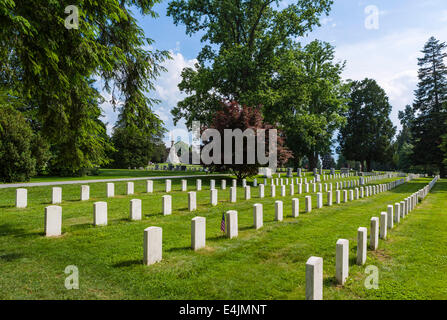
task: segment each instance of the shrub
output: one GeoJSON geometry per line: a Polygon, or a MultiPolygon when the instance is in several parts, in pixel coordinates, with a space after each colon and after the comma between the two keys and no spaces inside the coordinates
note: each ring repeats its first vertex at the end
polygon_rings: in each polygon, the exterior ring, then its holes
{"type": "Polygon", "coordinates": [[[0,179],[4,182],[15,182],[28,181],[31,176],[35,174],[36,162],[32,155],[32,142],[34,138],[32,130],[30,126],[20,112],[11,107],[0,105],[0,179]]]}

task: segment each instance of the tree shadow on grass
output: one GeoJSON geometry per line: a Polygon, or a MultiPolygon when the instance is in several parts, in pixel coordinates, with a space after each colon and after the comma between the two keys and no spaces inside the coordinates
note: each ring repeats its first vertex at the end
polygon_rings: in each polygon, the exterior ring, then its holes
{"type": "Polygon", "coordinates": [[[133,260],[131,260],[123,261],[113,265],[114,268],[131,267],[129,266],[138,265],[143,265],[143,263],[142,259],[137,260],[135,259],[133,260]]]}
{"type": "Polygon", "coordinates": [[[323,281],[323,285],[326,286],[330,286],[334,287],[338,286],[338,282],[335,276],[330,277],[326,278],[323,281]]]}
{"type": "Polygon", "coordinates": [[[25,229],[20,227],[16,227],[15,225],[9,223],[5,223],[5,224],[0,225],[0,236],[15,235],[25,234],[25,229]]]}
{"type": "Polygon", "coordinates": [[[221,241],[228,240],[228,239],[225,234],[222,234],[222,235],[211,237],[208,238],[208,236],[206,240],[209,241],[221,241]]]}
{"type": "Polygon", "coordinates": [[[12,261],[20,259],[24,257],[24,255],[20,253],[1,253],[0,251],[0,261],[8,262],[12,262],[12,261]]]}
{"type": "Polygon", "coordinates": [[[162,216],[164,215],[160,212],[158,213],[148,213],[143,215],[148,218],[158,216],[162,216]]]}
{"type": "Polygon", "coordinates": [[[176,252],[187,251],[192,250],[191,247],[192,246],[186,246],[182,247],[177,247],[171,248],[166,250],[166,252],[176,252]]]}

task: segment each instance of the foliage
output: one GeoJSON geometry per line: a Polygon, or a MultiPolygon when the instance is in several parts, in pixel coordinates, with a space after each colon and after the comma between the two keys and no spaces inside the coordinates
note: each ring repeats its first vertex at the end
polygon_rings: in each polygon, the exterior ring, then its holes
{"type": "MultiPolygon", "coordinates": [[[[224,164],[224,157],[229,155],[225,154],[224,129],[239,129],[243,132],[247,129],[252,129],[256,137],[261,129],[265,130],[265,155],[269,156],[269,131],[274,127],[264,122],[259,108],[255,108],[246,106],[242,106],[235,102],[222,106],[221,110],[217,112],[210,127],[204,127],[203,130],[208,129],[215,129],[220,134],[221,140],[221,150],[213,149],[213,155],[215,150],[220,152],[220,158],[212,163],[207,165],[211,170],[220,172],[225,171],[229,171],[234,173],[239,180],[249,176],[257,175],[259,166],[269,166],[265,164],[261,165],[257,156],[254,164],[249,164],[247,160],[248,156],[248,151],[257,154],[259,146],[256,142],[254,149],[248,149],[248,145],[247,138],[243,140],[243,164],[236,164],[236,150],[235,143],[232,143],[232,147],[231,164],[224,164]]],[[[279,131],[277,134],[277,165],[285,164],[292,155],[290,151],[284,147],[284,140],[279,131]]],[[[214,142],[212,137],[203,141],[204,148],[214,142]]]]}
{"type": "Polygon", "coordinates": [[[447,57],[447,44],[431,37],[425,45],[422,51],[424,55],[422,58],[418,58],[418,65],[420,68],[418,74],[419,81],[417,90],[415,92],[415,99],[413,106],[416,115],[412,129],[413,148],[412,161],[414,165],[432,166],[436,166],[442,177],[447,174],[445,166],[442,163],[445,157],[440,147],[442,141],[441,136],[447,133],[447,68],[443,60],[447,57]]]}
{"type": "Polygon", "coordinates": [[[67,29],[64,25],[67,16],[64,12],[65,7],[73,3],[69,1],[8,0],[0,2],[0,84],[15,92],[25,100],[26,109],[36,116],[37,125],[41,127],[42,138],[50,143],[53,156],[50,162],[50,169],[52,173],[75,175],[87,168],[92,168],[107,163],[108,146],[104,128],[99,121],[101,110],[99,106],[103,101],[98,89],[103,89],[112,94],[112,103],[116,108],[119,102],[123,102],[119,107],[121,125],[138,128],[157,127],[161,122],[153,113],[150,107],[156,100],[146,97],[145,91],[153,89],[153,81],[163,68],[158,64],[168,57],[168,53],[164,51],[150,51],[143,48],[152,44],[152,39],[147,39],[130,11],[130,6],[145,15],[157,16],[151,7],[159,0],[109,0],[99,1],[87,0],[76,4],[80,14],[79,29],[67,29]],[[104,88],[97,88],[94,78],[104,80],[104,88]]]}
{"type": "Polygon", "coordinates": [[[10,106],[0,105],[0,180],[4,182],[24,181],[28,181],[31,176],[35,174],[36,160],[32,155],[32,151],[33,133],[29,125],[21,113],[10,106]]]}
{"type": "Polygon", "coordinates": [[[178,103],[172,112],[175,124],[183,117],[189,127],[194,119],[206,125],[211,123],[216,111],[220,110],[221,102],[237,101],[243,105],[257,106],[261,104],[272,105],[276,96],[271,92],[275,73],[279,71],[280,55],[287,51],[297,38],[312,30],[315,25],[319,25],[319,17],[329,12],[333,0],[298,0],[284,8],[280,8],[277,1],[269,0],[211,0],[207,1],[195,0],[174,0],[169,3],[168,12],[176,25],[183,24],[188,35],[198,33],[202,34],[201,41],[205,44],[198,56],[198,62],[194,68],[185,68],[182,73],[182,80],[179,86],[180,90],[186,93],[187,97],[178,103]]]}
{"type": "Polygon", "coordinates": [[[331,153],[327,153],[322,156],[322,168],[324,169],[328,169],[335,168],[336,164],[334,158],[333,158],[331,153]]]}
{"type": "Polygon", "coordinates": [[[327,43],[314,40],[303,49],[297,46],[282,56],[278,74],[274,81],[277,97],[276,101],[271,108],[266,107],[267,121],[280,123],[287,137],[286,144],[293,152],[297,166],[300,160],[304,155],[309,159],[310,169],[317,168],[319,157],[329,152],[333,141],[334,132],[347,122],[344,116],[347,110],[349,86],[341,81],[341,74],[344,67],[344,63],[334,61],[334,47],[327,43]]]}
{"type": "Polygon", "coordinates": [[[413,148],[411,130],[415,117],[413,108],[409,105],[407,105],[404,111],[399,111],[398,115],[402,128],[397,136],[393,146],[394,149],[393,162],[396,168],[405,172],[409,172],[412,165],[412,160],[413,148]]]}
{"type": "Polygon", "coordinates": [[[112,167],[117,168],[123,168],[146,167],[150,161],[159,162],[163,162],[166,158],[162,159],[161,157],[166,153],[161,151],[166,149],[162,139],[164,131],[160,126],[157,135],[145,135],[135,128],[127,127],[116,127],[113,132],[111,139],[116,150],[110,155],[113,160],[112,167]]]}
{"type": "Polygon", "coordinates": [[[366,171],[371,171],[371,167],[372,161],[384,163],[392,160],[392,154],[391,141],[395,133],[395,129],[389,117],[392,108],[389,102],[385,92],[373,79],[365,79],[362,81],[352,81],[349,106],[347,114],[347,125],[340,130],[339,137],[340,144],[339,151],[344,155],[346,159],[366,162],[366,171]]]}

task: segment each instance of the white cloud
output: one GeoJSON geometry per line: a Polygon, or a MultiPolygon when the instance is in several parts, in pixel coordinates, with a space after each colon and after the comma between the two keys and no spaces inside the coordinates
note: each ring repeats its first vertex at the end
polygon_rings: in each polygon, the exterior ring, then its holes
{"type": "Polygon", "coordinates": [[[181,80],[181,74],[182,70],[186,67],[194,67],[194,64],[198,61],[195,59],[188,60],[179,52],[175,52],[172,50],[170,50],[172,60],[167,60],[164,64],[167,70],[167,72],[161,74],[161,75],[157,80],[155,85],[156,93],[161,100],[163,100],[163,105],[167,106],[168,109],[170,109],[177,104],[177,102],[183,99],[184,95],[179,91],[178,86],[181,80]]]}
{"type": "Polygon", "coordinates": [[[431,35],[442,39],[443,35],[447,34],[447,28],[445,27],[437,30],[408,29],[388,34],[383,37],[350,44],[341,45],[336,48],[336,55],[338,59],[347,61],[346,67],[343,76],[354,80],[361,80],[367,77],[377,80],[378,84],[383,87],[390,99],[390,102],[393,107],[391,118],[395,125],[400,129],[400,126],[397,115],[399,110],[403,110],[405,105],[413,103],[413,93],[416,88],[417,82],[417,60],[424,45],[431,35]]]}

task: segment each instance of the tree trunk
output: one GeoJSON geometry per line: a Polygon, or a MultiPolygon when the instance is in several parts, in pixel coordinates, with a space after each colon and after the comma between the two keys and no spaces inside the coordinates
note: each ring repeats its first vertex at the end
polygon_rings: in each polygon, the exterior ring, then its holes
{"type": "Polygon", "coordinates": [[[367,171],[366,169],[367,172],[371,172],[371,160],[366,160],[366,164],[367,168],[366,167],[367,171]]]}
{"type": "Polygon", "coordinates": [[[446,169],[445,165],[441,164],[439,167],[440,172],[440,176],[441,178],[445,178],[446,176],[446,169]]]}

